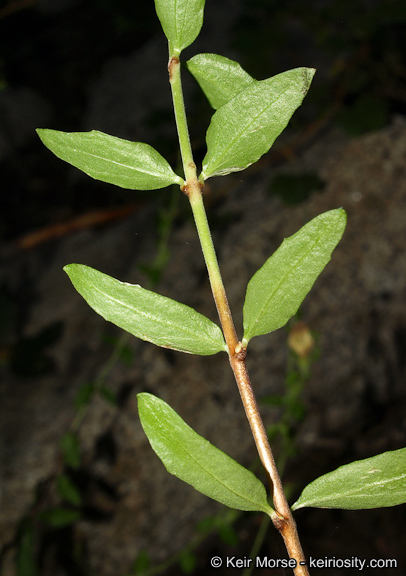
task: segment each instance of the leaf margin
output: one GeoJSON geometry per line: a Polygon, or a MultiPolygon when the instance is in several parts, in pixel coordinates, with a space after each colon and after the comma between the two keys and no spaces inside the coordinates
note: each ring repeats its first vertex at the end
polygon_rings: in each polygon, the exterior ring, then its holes
{"type": "MultiPolygon", "coordinates": [[[[334,250],[343,236],[347,221],[347,216],[346,211],[342,208],[338,208],[320,214],[308,222],[292,235],[284,239],[280,245],[251,278],[247,286],[243,309],[243,320],[244,332],[242,342],[245,349],[250,340],[254,337],[271,333],[283,327],[295,314],[318,278],[331,259],[334,250]],[[269,322],[267,329],[259,328],[254,332],[255,324],[259,324],[259,313],[256,320],[248,319],[253,313],[249,310],[252,301],[254,307],[256,301],[260,300],[262,303],[262,310],[265,310],[264,295],[258,295],[262,288],[258,290],[257,285],[265,284],[262,279],[266,275],[270,276],[269,271],[276,262],[281,259],[286,260],[291,246],[293,242],[302,236],[307,241],[308,231],[315,222],[319,222],[334,215],[337,215],[337,223],[340,224],[336,233],[336,239],[330,245],[332,250],[325,254],[321,266],[313,280],[307,280],[306,292],[304,296],[300,295],[300,300],[293,305],[290,303],[290,309],[281,314],[282,319],[270,326],[269,322]]],[[[273,288],[272,297],[281,291],[282,281],[273,288]]],[[[297,272],[298,265],[296,263],[295,270],[289,269],[284,278],[297,272]]],[[[276,302],[279,306],[283,301],[279,297],[276,302]]],[[[298,283],[296,283],[294,295],[298,292],[298,283]]],[[[303,261],[307,254],[299,259],[303,261]]],[[[283,292],[286,296],[287,292],[286,287],[283,292]]],[[[275,276],[277,272],[273,271],[275,276]]],[[[267,299],[269,304],[270,298],[267,299]]]]}
{"type": "MultiPolygon", "coordinates": [[[[166,402],[152,394],[142,392],[137,394],[138,408],[141,424],[151,446],[169,473],[194,487],[198,491],[211,498],[227,506],[241,510],[263,512],[270,515],[273,511],[267,500],[265,487],[262,483],[252,472],[245,468],[192,429],[166,402]],[[261,492],[262,503],[258,502],[244,507],[232,505],[224,499],[213,496],[214,490],[207,488],[207,484],[201,481],[202,476],[200,472],[198,480],[199,487],[184,478],[192,472],[193,464],[186,466],[186,475],[175,469],[177,465],[173,463],[173,451],[168,451],[165,445],[177,437],[184,437],[186,435],[193,439],[191,444],[198,445],[203,455],[211,452],[210,457],[214,463],[213,454],[244,475],[251,483],[249,495],[256,491],[259,496],[261,492]],[[156,428],[160,433],[153,440],[150,433],[151,429],[147,421],[150,416],[156,421],[156,428]],[[163,415],[175,422],[169,427],[163,424],[163,415]]],[[[193,455],[190,459],[197,463],[198,467],[203,468],[193,455]]],[[[242,497],[238,494],[236,499],[240,498],[249,501],[249,496],[242,497]]],[[[209,475],[213,476],[216,482],[221,483],[211,471],[209,475]]],[[[178,439],[176,443],[177,449],[180,445],[178,439]]],[[[182,445],[182,451],[188,452],[182,445]]]]}
{"type": "MultiPolygon", "coordinates": [[[[63,268],[76,289],[89,305],[94,310],[105,319],[130,333],[136,337],[159,346],[183,352],[205,356],[215,354],[222,351],[227,352],[227,348],[221,328],[205,316],[188,306],[172,299],[141,287],[142,286],[122,282],[110,276],[83,264],[69,264],[63,268]],[[117,318],[122,311],[119,307],[119,312],[106,312],[101,309],[99,303],[91,304],[89,300],[93,300],[92,288],[104,295],[104,293],[96,284],[102,282],[109,284],[122,295],[123,292],[126,298],[131,293],[139,297],[148,299],[152,309],[159,306],[162,308],[171,307],[174,312],[183,318],[183,323],[192,318],[193,328],[197,330],[196,334],[198,338],[200,329],[206,334],[205,345],[199,349],[198,347],[175,345],[166,335],[162,335],[161,328],[157,337],[152,338],[146,334],[139,327],[130,329],[129,321],[126,315],[120,317],[120,323],[117,322],[117,318]],[[83,280],[83,275],[86,275],[84,288],[80,285],[83,280]]],[[[185,329],[185,323],[179,327],[193,334],[193,330],[185,329]]],[[[144,316],[154,316],[149,312],[140,312],[144,316]]],[[[124,309],[132,307],[117,301],[118,305],[123,304],[124,309]]],[[[111,295],[107,295],[110,300],[116,301],[111,295]]],[[[170,317],[166,308],[166,317],[170,317]]],[[[171,323],[166,321],[167,326],[171,323]]]]}
{"type": "Polygon", "coordinates": [[[35,129],[43,144],[57,157],[75,167],[94,179],[126,189],[135,190],[155,190],[175,184],[182,185],[185,181],[174,172],[165,158],[154,148],[148,144],[140,142],[134,142],[113,136],[97,130],[93,130],[86,132],[67,132],[44,128],[46,129],[35,129]],[[144,158],[140,165],[147,160],[161,169],[153,173],[138,168],[130,163],[126,165],[119,162],[120,157],[127,155],[133,158],[134,165],[143,154],[144,158]],[[94,151],[100,149],[99,155],[105,145],[110,157],[98,156],[94,151]],[[138,175],[143,175],[147,180],[150,176],[150,184],[140,184],[142,177],[138,175]],[[116,166],[123,166],[121,173],[114,174],[113,169],[117,170],[116,166]],[[110,163],[112,168],[102,169],[104,163],[107,167],[110,163]],[[89,162],[89,157],[96,159],[89,162]]]}
{"type": "MultiPolygon", "coordinates": [[[[371,457],[354,461],[348,464],[342,466],[315,479],[304,488],[300,496],[292,506],[292,510],[296,510],[307,507],[327,508],[357,510],[396,506],[406,503],[406,448],[401,448],[397,450],[387,451],[371,457]],[[395,460],[399,455],[402,459],[402,465],[404,484],[404,488],[403,495],[399,501],[395,500],[391,503],[388,503],[380,506],[371,500],[377,496],[366,496],[363,494],[358,495],[365,501],[370,503],[366,506],[365,504],[358,506],[351,506],[339,504],[335,505],[325,506],[316,503],[315,497],[306,503],[305,497],[309,498],[308,493],[317,492],[319,486],[324,487],[327,482],[327,486],[333,489],[335,484],[343,489],[346,476],[351,475],[351,480],[357,482],[361,479],[371,478],[370,485],[376,485],[374,473],[383,471],[376,466],[388,466],[387,461],[391,459],[395,460]],[[371,476],[359,478],[354,476],[354,472],[359,472],[360,469],[362,474],[371,474],[371,476]],[[364,468],[371,468],[365,471],[364,468]]],[[[352,490],[355,492],[365,488],[358,485],[352,490]]],[[[396,478],[387,478],[386,484],[398,479],[396,478]]],[[[337,500],[337,491],[330,498],[337,500]]],[[[348,496],[342,499],[348,502],[348,496]]],[[[387,487],[385,490],[387,496],[387,487]]]]}

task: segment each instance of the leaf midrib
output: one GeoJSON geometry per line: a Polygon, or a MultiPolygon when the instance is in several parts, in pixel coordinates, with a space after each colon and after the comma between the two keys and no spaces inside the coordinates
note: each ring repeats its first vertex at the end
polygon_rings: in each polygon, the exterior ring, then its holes
{"type": "MultiPolygon", "coordinates": [[[[260,318],[263,314],[264,309],[268,307],[270,301],[274,296],[286,279],[292,272],[292,268],[290,268],[282,278],[273,291],[268,297],[265,301],[263,305],[257,315],[255,320],[252,325],[252,328],[258,324],[260,318]]],[[[308,255],[312,252],[314,248],[320,241],[323,233],[321,232],[312,245],[296,263],[295,268],[297,268],[308,255]]],[[[287,242],[291,239],[289,238],[284,241],[287,242]]],[[[252,329],[249,331],[252,332],[252,329]]]]}
{"type": "Polygon", "coordinates": [[[356,493],[368,487],[377,486],[382,486],[383,487],[389,483],[395,482],[402,479],[406,478],[406,473],[404,473],[399,476],[394,478],[384,479],[377,481],[371,482],[363,485],[359,487],[355,487],[352,489],[345,492],[339,493],[336,492],[330,496],[324,497],[320,500],[314,499],[313,502],[326,502],[333,501],[340,497],[363,498],[367,498],[371,497],[370,495],[360,494],[356,493]]]}
{"type": "MultiPolygon", "coordinates": [[[[183,332],[192,336],[196,336],[201,337],[203,333],[198,333],[188,328],[183,325],[178,325],[177,323],[166,320],[163,318],[157,317],[150,313],[139,310],[124,302],[115,298],[107,293],[102,291],[98,286],[92,283],[93,288],[101,294],[117,304],[121,305],[135,313],[145,317],[159,324],[163,324],[171,327],[180,328],[183,332]]],[[[211,342],[214,342],[210,336],[205,332],[206,339],[210,339],[211,342]]],[[[217,325],[213,323],[214,326],[218,326],[217,325]]]]}
{"type": "Polygon", "coordinates": [[[102,160],[108,163],[112,163],[118,166],[126,168],[134,171],[139,173],[151,175],[156,177],[163,176],[169,177],[166,172],[158,172],[160,171],[153,172],[136,168],[137,167],[130,166],[126,164],[122,164],[121,162],[96,155],[96,154],[85,151],[79,150],[73,147],[70,149],[81,156],[86,155],[97,159],[102,160]]]}
{"type": "MultiPolygon", "coordinates": [[[[233,489],[226,485],[224,481],[216,476],[213,472],[202,465],[200,461],[196,460],[192,453],[188,452],[183,443],[179,443],[178,446],[183,450],[186,455],[190,457],[197,466],[201,468],[204,472],[215,480],[220,484],[227,490],[239,498],[243,500],[251,503],[258,507],[257,501],[251,500],[246,496],[242,495],[234,489],[233,489]]],[[[213,445],[207,441],[212,448],[219,450],[213,445]]],[[[261,504],[260,510],[264,511],[263,505],[261,504]]],[[[184,440],[182,433],[182,440],[184,440]]],[[[186,439],[186,445],[187,443],[187,437],[186,439]]]]}
{"type": "MultiPolygon", "coordinates": [[[[223,156],[225,156],[234,146],[236,142],[240,140],[242,134],[244,134],[256,120],[268,110],[271,106],[275,105],[282,96],[284,96],[289,89],[289,86],[284,92],[280,94],[277,98],[270,103],[257,114],[248,125],[246,125],[237,132],[235,138],[231,141],[230,145],[226,148],[224,150],[223,156]]],[[[214,147],[215,150],[218,143],[219,137],[217,137],[214,147]]],[[[249,89],[251,85],[249,85],[244,89],[249,89]]],[[[218,163],[216,170],[218,170],[220,166],[218,163]]],[[[212,176],[217,172],[214,172],[209,175],[212,176]]],[[[240,94],[245,90],[241,90],[243,91],[238,94],[240,94]]],[[[218,132],[219,136],[220,134],[219,130],[218,132]]]]}

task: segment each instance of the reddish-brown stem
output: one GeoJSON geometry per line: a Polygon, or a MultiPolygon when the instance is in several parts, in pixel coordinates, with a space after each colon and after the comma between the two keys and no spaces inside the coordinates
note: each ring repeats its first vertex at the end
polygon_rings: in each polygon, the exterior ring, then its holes
{"type": "Polygon", "coordinates": [[[238,386],[244,407],[261,460],[268,475],[275,509],[271,514],[272,521],[283,537],[289,557],[296,560],[295,576],[308,576],[307,568],[297,532],[296,525],[285,497],[280,478],[253,392],[246,367],[245,360],[246,351],[238,340],[221,275],[204,207],[202,193],[203,183],[197,178],[196,169],[191,149],[183,98],[180,71],[180,62],[178,56],[171,53],[169,63],[169,75],[185,178],[182,190],[189,198],[209,275],[210,282],[228,350],[230,363],[238,386]]]}
{"type": "Polygon", "coordinates": [[[274,525],[282,535],[289,557],[296,560],[295,576],[309,576],[304,554],[300,542],[295,521],[292,515],[284,493],[283,488],[273,455],[250,381],[245,361],[245,352],[239,344],[233,354],[229,355],[231,365],[239,390],[240,394],[261,461],[268,475],[275,511],[271,518],[274,525]]]}
{"type": "Polygon", "coordinates": [[[238,340],[216,256],[203,203],[202,192],[202,183],[196,178],[186,183],[182,188],[189,198],[193,212],[207,267],[212,290],[229,353],[229,361],[235,377],[243,404],[261,461],[267,473],[275,509],[271,517],[274,525],[282,535],[289,557],[296,560],[295,576],[309,576],[295,523],[285,496],[280,478],[251,384],[245,363],[246,351],[238,340]]]}

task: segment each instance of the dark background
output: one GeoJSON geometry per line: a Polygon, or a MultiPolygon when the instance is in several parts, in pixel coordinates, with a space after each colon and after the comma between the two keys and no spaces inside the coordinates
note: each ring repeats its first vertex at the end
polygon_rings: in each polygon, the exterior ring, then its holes
{"type": "MultiPolygon", "coordinates": [[[[117,189],[113,195],[110,188],[100,183],[70,182],[67,176],[69,169],[45,150],[35,135],[34,128],[47,127],[68,131],[111,127],[114,135],[136,139],[139,133],[148,130],[149,142],[176,162],[176,141],[169,131],[163,136],[157,127],[161,122],[171,125],[170,108],[150,109],[143,126],[125,121],[131,113],[129,100],[111,98],[103,110],[103,117],[94,117],[91,125],[95,85],[108,64],[132,54],[161,32],[152,2],[94,0],[20,1],[3,2],[0,11],[0,186],[0,234],[3,241],[8,242],[51,223],[64,222],[87,211],[130,203],[134,195],[117,189]],[[118,119],[115,125],[108,116],[118,119]]],[[[402,1],[390,0],[354,2],[344,0],[304,3],[294,0],[282,3],[269,0],[254,0],[235,4],[235,12],[221,10],[222,2],[206,6],[207,17],[216,21],[216,9],[222,21],[216,28],[205,24],[198,42],[185,51],[184,60],[198,51],[214,51],[220,41],[225,56],[236,57],[255,78],[261,79],[293,67],[307,65],[317,68],[317,74],[302,114],[303,127],[331,116],[354,134],[382,127],[393,112],[403,113],[405,108],[405,9],[402,1]],[[213,38],[212,32],[227,28],[227,17],[232,23],[224,39],[213,38]]],[[[188,104],[192,115],[192,134],[197,133],[197,149],[204,150],[203,129],[194,130],[196,116],[207,125],[210,112],[203,99],[196,90],[197,103],[188,104]]],[[[121,91],[136,90],[142,78],[137,79],[136,70],[121,91]]]]}
{"type": "MultiPolygon", "coordinates": [[[[123,64],[155,40],[165,59],[165,46],[152,0],[42,0],[14,1],[0,4],[0,223],[1,253],[6,264],[21,253],[52,242],[82,228],[94,228],[150,206],[156,214],[168,199],[163,194],[151,195],[117,189],[82,177],[44,148],[35,134],[35,127],[47,127],[67,131],[99,129],[124,138],[145,141],[155,146],[174,166],[179,161],[164,64],[145,70],[134,70],[120,86],[115,79],[123,80],[123,64]],[[162,75],[162,93],[145,95],[141,104],[134,96],[148,80],[158,74],[162,75]],[[143,112],[140,116],[136,107],[142,105],[143,112]]],[[[393,115],[406,113],[406,5],[398,0],[364,1],[334,0],[317,2],[253,0],[225,4],[209,0],[206,7],[207,21],[197,42],[184,52],[184,60],[200,51],[214,51],[239,60],[245,69],[259,80],[293,67],[306,65],[317,68],[317,75],[304,107],[292,120],[289,132],[299,151],[309,131],[315,139],[328,127],[337,124],[353,137],[385,127],[393,115]],[[228,31],[220,38],[221,29],[228,31]]],[[[61,528],[41,529],[41,540],[29,539],[39,522],[47,522],[31,510],[22,520],[14,538],[1,544],[4,557],[13,548],[19,557],[18,576],[45,575],[41,555],[48,546],[57,550],[53,569],[64,575],[85,574],[85,570],[77,560],[71,520],[61,528]]],[[[24,330],[24,315],[9,317],[8,279],[5,272],[0,287],[2,317],[1,340],[2,378],[23,373],[28,380],[53,369],[39,351],[57,335],[45,334],[45,343],[25,342],[22,350],[20,337],[24,330]]],[[[204,156],[204,131],[212,112],[192,81],[186,81],[192,138],[198,160],[204,156]]],[[[312,521],[319,531],[325,521],[327,540],[338,530],[344,515],[363,514],[363,519],[348,536],[349,542],[382,519],[375,511],[356,513],[315,511],[305,529],[310,531],[312,521]]],[[[224,533],[220,544],[213,538],[203,545],[201,555],[212,555],[226,545],[233,555],[233,534],[224,533]]],[[[257,528],[258,519],[238,519],[236,533],[249,533],[257,528]]],[[[270,155],[269,162],[282,165],[289,153],[282,149],[270,155]]],[[[298,190],[298,196],[286,199],[295,204],[306,197],[306,190],[298,190]]],[[[178,226],[186,216],[181,203],[176,217],[178,226]]],[[[194,565],[186,556],[182,567],[186,571],[194,565]]],[[[100,449],[109,451],[109,436],[100,449]]],[[[397,512],[400,527],[404,521],[402,512],[397,512]]],[[[81,487],[85,482],[78,472],[77,482],[81,487]]],[[[180,573],[177,567],[167,569],[167,573],[180,573]]],[[[152,85],[152,90],[160,91],[160,85],[152,85]]]]}

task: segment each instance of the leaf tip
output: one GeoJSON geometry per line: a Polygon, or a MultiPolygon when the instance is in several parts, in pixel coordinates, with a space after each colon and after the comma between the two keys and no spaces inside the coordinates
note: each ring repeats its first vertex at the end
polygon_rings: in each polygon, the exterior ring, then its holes
{"type": "Polygon", "coordinates": [[[74,270],[74,268],[78,266],[77,264],[72,263],[67,265],[66,264],[63,268],[63,271],[70,277],[74,270]]]}
{"type": "Polygon", "coordinates": [[[306,95],[309,89],[317,69],[313,68],[303,68],[303,86],[302,90],[304,95],[306,95]]]}

